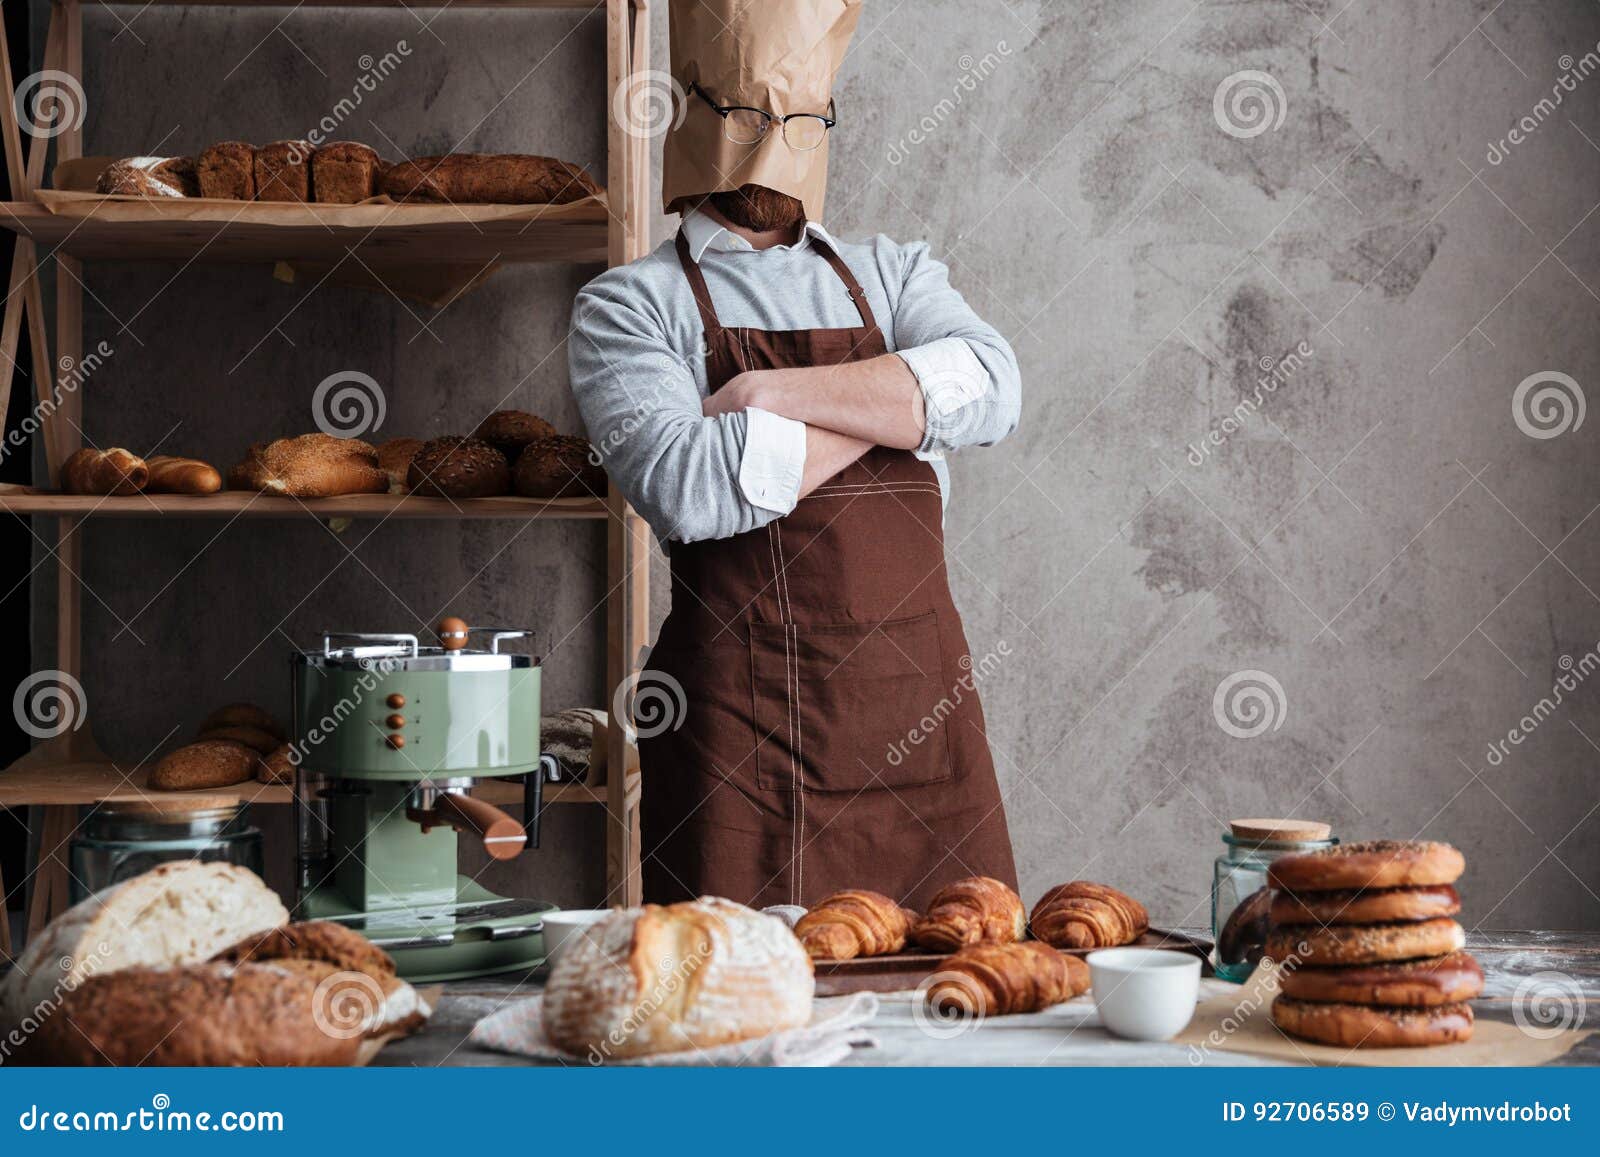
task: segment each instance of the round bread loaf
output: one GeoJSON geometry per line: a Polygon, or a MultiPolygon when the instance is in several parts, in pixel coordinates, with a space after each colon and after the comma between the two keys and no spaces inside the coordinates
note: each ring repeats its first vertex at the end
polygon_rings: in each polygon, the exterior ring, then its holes
{"type": "Polygon", "coordinates": [[[424,444],[422,439],[405,437],[391,439],[380,444],[376,449],[378,466],[384,473],[388,481],[388,492],[392,494],[406,494],[409,488],[408,476],[411,463],[416,453],[424,444]]]}
{"type": "Polygon", "coordinates": [[[408,482],[414,494],[459,499],[500,496],[509,493],[511,478],[510,468],[504,455],[487,443],[475,438],[448,436],[427,441],[415,453],[408,472],[408,482]]]}
{"type": "Polygon", "coordinates": [[[494,446],[512,463],[516,462],[522,450],[532,442],[556,436],[556,430],[549,422],[529,412],[517,410],[501,410],[492,414],[479,425],[473,436],[494,446]]]}
{"type": "Polygon", "coordinates": [[[606,497],[608,483],[604,469],[593,460],[594,449],[586,439],[556,434],[529,444],[517,459],[514,482],[516,493],[525,497],[555,498],[606,497]]]}
{"type": "Polygon", "coordinates": [[[1454,919],[1438,918],[1424,921],[1378,925],[1288,926],[1275,928],[1268,938],[1265,955],[1281,963],[1293,960],[1304,966],[1342,965],[1405,960],[1444,955],[1460,950],[1465,944],[1464,931],[1454,919]]]}
{"type": "Polygon", "coordinates": [[[155,790],[182,791],[219,788],[249,781],[255,776],[258,759],[258,753],[239,742],[219,739],[207,739],[188,744],[169,753],[161,759],[151,771],[148,786],[155,790]]]}
{"type": "Polygon", "coordinates": [[[553,970],[543,995],[542,1016],[546,1035],[558,1048],[594,1061],[712,1047],[809,1024],[814,987],[811,960],[784,922],[724,899],[708,898],[663,907],[654,905],[613,912],[562,954],[553,970]]]}
{"type": "Polygon", "coordinates": [[[1315,852],[1281,857],[1269,867],[1269,881],[1274,887],[1296,893],[1351,889],[1372,889],[1424,885],[1452,885],[1464,871],[1464,856],[1449,844],[1427,841],[1394,841],[1378,840],[1345,844],[1315,852]]]}
{"type": "Polygon", "coordinates": [[[1286,997],[1315,1002],[1335,1002],[1404,1007],[1437,1006],[1476,998],[1482,992],[1484,976],[1476,960],[1464,951],[1438,957],[1412,961],[1323,968],[1302,968],[1280,971],[1280,990],[1286,997]]]}
{"type": "Polygon", "coordinates": [[[1280,925],[1317,924],[1368,924],[1422,920],[1455,915],[1460,911],[1460,897],[1453,886],[1439,885],[1357,891],[1351,890],[1297,894],[1278,892],[1271,905],[1271,922],[1280,925]]]}
{"type": "Polygon", "coordinates": [[[268,754],[277,748],[281,742],[279,738],[266,731],[255,727],[239,725],[217,727],[201,731],[198,736],[199,741],[220,741],[237,743],[247,747],[262,755],[268,754]]]}
{"type": "Polygon", "coordinates": [[[103,890],[67,910],[30,939],[16,966],[0,983],[0,1025],[16,1025],[88,977],[139,965],[176,965],[202,962],[239,939],[287,923],[288,913],[279,899],[254,873],[232,864],[175,861],[103,890]]]}
{"type": "Polygon", "coordinates": [[[360,971],[375,976],[394,975],[395,963],[389,955],[359,933],[331,921],[310,921],[277,926],[245,937],[220,951],[212,958],[215,962],[235,964],[290,959],[322,961],[344,970],[360,971]]]}
{"type": "Polygon", "coordinates": [[[1272,1021],[1286,1033],[1313,1042],[1350,1048],[1421,1047],[1464,1041],[1472,1036],[1474,1016],[1470,1005],[1461,1002],[1424,1008],[1385,1008],[1349,1003],[1313,1003],[1278,995],[1271,1006],[1272,1021]]]}
{"type": "Polygon", "coordinates": [[[264,494],[310,499],[360,493],[382,493],[388,488],[387,476],[378,468],[376,451],[368,443],[352,438],[339,438],[321,432],[252,445],[244,460],[230,470],[228,478],[230,488],[260,491],[264,494]]]}
{"type": "Polygon", "coordinates": [[[198,730],[202,732],[223,727],[248,727],[258,729],[276,737],[281,741],[287,737],[284,729],[275,717],[255,704],[247,702],[235,702],[215,709],[201,723],[198,730]]]}

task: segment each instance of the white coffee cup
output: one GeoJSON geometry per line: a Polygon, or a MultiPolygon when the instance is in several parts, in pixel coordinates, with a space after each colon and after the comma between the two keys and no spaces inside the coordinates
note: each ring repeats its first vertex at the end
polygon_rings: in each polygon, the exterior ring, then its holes
{"type": "Polygon", "coordinates": [[[583,933],[611,914],[611,910],[563,910],[546,913],[542,918],[546,964],[553,967],[564,950],[579,939],[583,933]]]}
{"type": "Polygon", "coordinates": [[[1178,1034],[1191,1021],[1196,1008],[1201,967],[1199,958],[1187,953],[1161,949],[1126,947],[1096,951],[1087,955],[1093,999],[1102,1024],[1115,1035],[1133,1040],[1166,1041],[1178,1034]]]}

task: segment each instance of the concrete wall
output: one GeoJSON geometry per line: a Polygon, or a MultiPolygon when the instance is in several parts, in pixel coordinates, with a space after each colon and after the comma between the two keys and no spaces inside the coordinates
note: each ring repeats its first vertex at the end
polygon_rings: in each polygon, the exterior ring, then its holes
{"type": "MultiPolygon", "coordinates": [[[[1329,819],[1342,836],[1451,839],[1468,853],[1467,916],[1486,926],[1600,926],[1599,687],[1585,683],[1600,635],[1600,528],[1594,420],[1552,438],[1512,407],[1519,382],[1546,371],[1596,381],[1600,141],[1599,14],[1580,0],[1300,0],[1290,2],[874,0],[841,75],[828,225],[844,234],[928,239],[971,301],[1013,339],[1027,380],[1024,427],[1004,446],[958,457],[947,533],[952,576],[975,656],[998,656],[982,690],[1027,894],[1077,876],[1134,890],[1162,923],[1204,922],[1211,860],[1228,817],[1289,814],[1329,819]],[[1265,688],[1268,723],[1214,707],[1219,685],[1265,688]],[[1490,760],[1489,747],[1534,712],[1529,736],[1490,760]],[[1489,152],[1525,116],[1531,130],[1489,152]]],[[[221,697],[281,695],[283,654],[326,623],[377,629],[426,623],[444,609],[538,624],[547,636],[554,703],[599,694],[601,624],[592,611],[604,546],[594,528],[401,525],[332,534],[313,524],[142,524],[97,524],[88,535],[89,689],[101,735],[122,754],[138,754],[221,697]]],[[[89,433],[99,442],[166,445],[226,459],[251,439],[304,428],[310,390],[333,369],[365,369],[389,390],[388,432],[446,433],[510,396],[573,427],[560,340],[580,269],[510,270],[439,317],[356,291],[286,288],[251,270],[102,267],[91,272],[90,334],[117,336],[114,365],[88,392],[89,433]]],[[[406,37],[417,51],[351,130],[388,150],[527,148],[600,163],[600,23],[568,16],[399,13],[145,11],[120,36],[114,15],[90,12],[92,151],[188,150],[219,136],[280,137],[311,123],[369,54],[406,37]]],[[[572,854],[598,827],[571,816],[525,886],[565,900],[597,892],[597,857],[572,854]]]]}

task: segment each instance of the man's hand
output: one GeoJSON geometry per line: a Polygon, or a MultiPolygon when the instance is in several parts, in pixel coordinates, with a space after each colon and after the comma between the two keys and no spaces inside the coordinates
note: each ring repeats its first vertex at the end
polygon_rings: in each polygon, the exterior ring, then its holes
{"type": "Polygon", "coordinates": [[[733,378],[720,389],[704,400],[703,409],[706,416],[713,417],[736,412],[753,407],[779,412],[760,400],[763,385],[770,377],[785,372],[781,370],[745,371],[733,378]]]}
{"type": "Polygon", "coordinates": [[[921,445],[925,429],[924,399],[920,385],[907,364],[896,355],[888,354],[871,359],[832,366],[759,370],[739,374],[702,403],[708,417],[755,407],[868,443],[913,450],[921,445]]]}

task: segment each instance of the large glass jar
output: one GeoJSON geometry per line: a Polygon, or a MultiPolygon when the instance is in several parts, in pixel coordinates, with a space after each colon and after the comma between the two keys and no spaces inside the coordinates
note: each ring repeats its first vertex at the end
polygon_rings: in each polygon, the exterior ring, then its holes
{"type": "Polygon", "coordinates": [[[208,802],[177,798],[105,801],[85,820],[70,849],[72,899],[74,903],[113,884],[146,872],[164,862],[191,859],[232,863],[262,875],[262,833],[249,824],[246,804],[208,802]]]}
{"type": "Polygon", "coordinates": [[[1222,838],[1226,850],[1215,859],[1211,895],[1212,930],[1214,939],[1213,966],[1218,977],[1240,983],[1249,977],[1260,960],[1267,933],[1271,892],[1267,879],[1268,867],[1280,857],[1334,847],[1339,841],[1331,836],[1329,825],[1310,821],[1272,820],[1234,820],[1222,838]]]}

